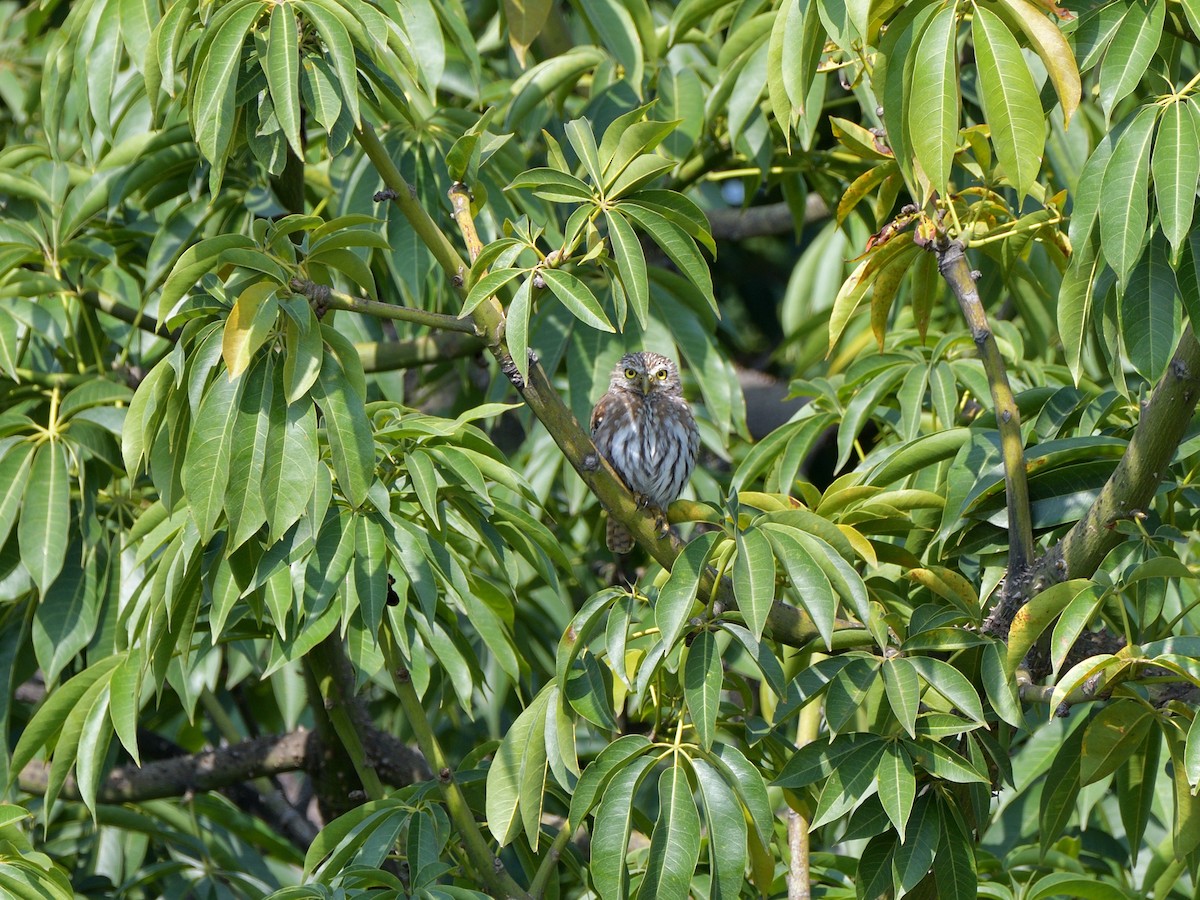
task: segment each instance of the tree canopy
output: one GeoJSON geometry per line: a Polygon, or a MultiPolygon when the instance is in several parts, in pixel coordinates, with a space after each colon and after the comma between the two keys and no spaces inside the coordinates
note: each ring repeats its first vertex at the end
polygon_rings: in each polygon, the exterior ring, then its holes
{"type": "Polygon", "coordinates": [[[1200,7],[1195,0],[873,0],[48,0],[31,5],[0,5],[0,746],[0,894],[16,897],[671,897],[1182,898],[1195,895],[1200,851],[1200,592],[1196,591],[1200,272],[1193,218],[1200,179],[1200,7]],[[678,359],[702,436],[701,462],[665,531],[598,455],[585,426],[622,353],[646,348],[678,359]],[[617,560],[604,549],[602,510],[630,529],[639,546],[617,560]]]}

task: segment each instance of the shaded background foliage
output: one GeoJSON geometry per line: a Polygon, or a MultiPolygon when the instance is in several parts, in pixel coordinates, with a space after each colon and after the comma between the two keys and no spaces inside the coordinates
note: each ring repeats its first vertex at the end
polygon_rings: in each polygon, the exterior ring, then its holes
{"type": "Polygon", "coordinates": [[[17,896],[587,895],[1054,897],[1190,896],[1200,843],[1194,547],[1197,346],[1189,325],[1200,304],[1192,223],[1200,166],[1195,3],[876,2],[728,0],[548,2],[53,0],[37,6],[0,2],[0,703],[9,801],[0,807],[0,889],[17,896]],[[688,543],[658,536],[579,431],[621,353],[646,346],[679,358],[701,427],[704,463],[672,516],[688,543]],[[602,552],[600,503],[632,527],[643,548],[618,570],[602,552]]]}

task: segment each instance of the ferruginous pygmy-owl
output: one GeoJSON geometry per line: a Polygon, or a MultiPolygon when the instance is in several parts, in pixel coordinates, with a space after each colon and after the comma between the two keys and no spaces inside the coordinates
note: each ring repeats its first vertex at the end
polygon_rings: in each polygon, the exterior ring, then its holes
{"type": "MultiPolygon", "coordinates": [[[[592,436],[598,449],[641,503],[665,511],[669,503],[678,497],[695,467],[699,444],[699,432],[690,408],[683,397],[677,366],[671,359],[656,353],[645,351],[626,354],[613,370],[608,391],[597,403],[591,417],[592,436]]],[[[628,553],[635,543],[629,530],[610,518],[606,529],[606,545],[615,553],[628,553]]]]}

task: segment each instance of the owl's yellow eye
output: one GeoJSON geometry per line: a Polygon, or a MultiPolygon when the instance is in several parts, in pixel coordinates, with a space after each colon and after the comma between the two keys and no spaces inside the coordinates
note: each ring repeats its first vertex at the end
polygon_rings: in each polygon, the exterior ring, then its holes
{"type": "Polygon", "coordinates": [[[626,378],[631,380],[637,378],[637,372],[632,368],[627,368],[623,371],[626,378]]]}
{"type": "Polygon", "coordinates": [[[665,381],[667,377],[667,371],[664,369],[659,369],[656,373],[657,379],[661,381],[665,381]]]}

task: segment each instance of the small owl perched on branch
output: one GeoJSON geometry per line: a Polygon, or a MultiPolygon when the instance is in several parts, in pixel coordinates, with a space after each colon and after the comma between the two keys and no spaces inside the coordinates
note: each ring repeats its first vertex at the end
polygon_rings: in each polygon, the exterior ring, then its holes
{"type": "MultiPolygon", "coordinates": [[[[693,471],[699,447],[699,432],[690,408],[683,397],[678,369],[671,359],[653,352],[634,352],[623,356],[613,371],[608,392],[597,403],[591,417],[591,432],[597,447],[641,504],[665,511],[670,502],[678,497],[693,471]]],[[[634,545],[633,536],[620,523],[610,518],[606,529],[606,544],[614,553],[628,553],[634,545]]]]}

